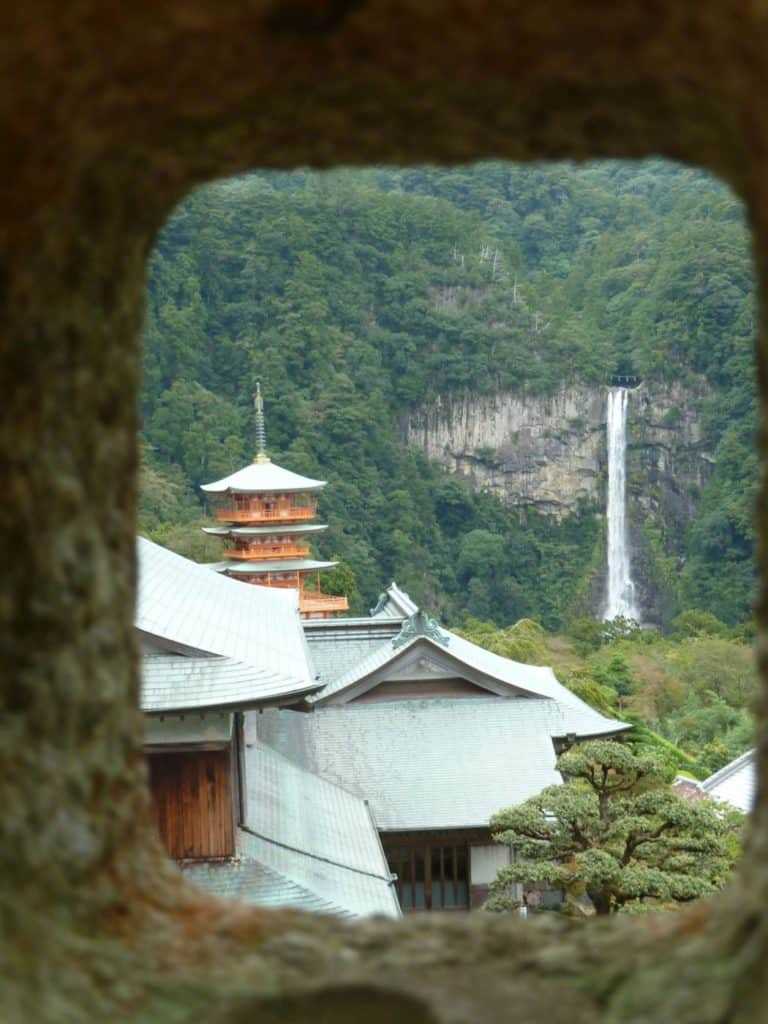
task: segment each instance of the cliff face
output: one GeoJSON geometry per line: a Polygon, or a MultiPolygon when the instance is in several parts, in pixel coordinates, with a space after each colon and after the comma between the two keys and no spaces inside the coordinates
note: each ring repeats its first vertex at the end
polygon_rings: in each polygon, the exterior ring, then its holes
{"type": "Polygon", "coordinates": [[[406,422],[406,443],[421,448],[429,458],[442,463],[454,473],[466,477],[473,487],[490,489],[506,502],[517,507],[530,507],[559,519],[575,511],[580,500],[597,504],[605,428],[605,399],[598,389],[567,387],[550,397],[528,396],[522,393],[441,398],[432,406],[416,410],[406,422]]]}
{"type": "MultiPolygon", "coordinates": [[[[404,424],[405,442],[424,451],[427,456],[468,480],[473,488],[488,488],[509,505],[561,519],[587,508],[605,515],[607,451],[606,440],[607,389],[603,387],[570,386],[551,396],[530,396],[523,393],[449,397],[412,412],[404,424]]],[[[632,567],[643,608],[650,621],[665,621],[671,607],[670,578],[683,558],[685,533],[715,458],[703,440],[698,408],[705,393],[703,386],[641,385],[631,391],[628,408],[627,487],[632,567]]],[[[599,612],[603,572],[597,572],[590,586],[592,611],[599,612]]]]}

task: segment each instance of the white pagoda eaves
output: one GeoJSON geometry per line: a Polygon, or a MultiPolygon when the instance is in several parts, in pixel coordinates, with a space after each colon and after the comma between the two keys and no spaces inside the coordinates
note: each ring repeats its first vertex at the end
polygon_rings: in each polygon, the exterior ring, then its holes
{"type": "Polygon", "coordinates": [[[236,537],[266,537],[278,534],[290,535],[299,537],[328,530],[327,524],[299,523],[279,525],[275,524],[263,526],[228,526],[202,527],[203,532],[211,536],[236,537]]]}
{"type": "Polygon", "coordinates": [[[214,494],[233,493],[247,494],[252,493],[286,493],[319,491],[326,486],[326,482],[305,477],[265,460],[252,463],[230,475],[217,481],[200,486],[203,491],[214,494]]]}

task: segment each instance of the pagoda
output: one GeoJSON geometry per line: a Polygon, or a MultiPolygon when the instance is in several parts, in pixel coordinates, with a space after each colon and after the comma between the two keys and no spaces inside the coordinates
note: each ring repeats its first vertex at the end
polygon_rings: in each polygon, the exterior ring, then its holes
{"type": "Polygon", "coordinates": [[[307,619],[321,619],[348,610],[348,597],[322,594],[319,573],[339,563],[312,560],[308,537],[327,529],[326,525],[313,523],[317,512],[317,493],[325,486],[326,482],[304,477],[274,464],[266,453],[266,432],[260,385],[258,383],[255,398],[257,453],[253,463],[222,479],[202,486],[202,490],[214,497],[213,517],[222,525],[204,528],[204,533],[224,538],[223,562],[212,566],[215,570],[235,579],[268,587],[298,589],[301,617],[307,619]]]}

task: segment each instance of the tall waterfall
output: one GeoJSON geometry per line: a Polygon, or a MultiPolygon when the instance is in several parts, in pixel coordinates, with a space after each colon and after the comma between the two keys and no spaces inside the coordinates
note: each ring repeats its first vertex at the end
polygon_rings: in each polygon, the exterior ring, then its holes
{"type": "Polygon", "coordinates": [[[626,429],[628,389],[618,387],[609,389],[607,412],[608,483],[607,506],[607,592],[603,619],[608,620],[621,616],[640,620],[640,613],[636,603],[634,583],[631,578],[626,515],[626,429]]]}

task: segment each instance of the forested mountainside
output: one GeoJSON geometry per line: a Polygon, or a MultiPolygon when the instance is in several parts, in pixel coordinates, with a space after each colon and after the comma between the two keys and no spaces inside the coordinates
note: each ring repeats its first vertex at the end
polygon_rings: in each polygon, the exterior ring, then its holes
{"type": "Polygon", "coordinates": [[[663,599],[663,622],[688,607],[702,608],[732,626],[749,618],[752,587],[752,511],[757,478],[753,441],[756,413],[752,358],[755,312],[749,245],[742,206],[720,183],[695,170],[654,161],[521,167],[495,163],[450,170],[423,168],[250,175],[200,189],[179,207],[159,237],[150,267],[145,338],[144,426],[145,462],[139,525],[149,536],[196,557],[217,557],[198,530],[203,513],[196,487],[242,465],[254,455],[252,396],[256,380],[263,382],[271,456],[289,468],[330,481],[321,501],[321,515],[331,526],[317,550],[343,561],[331,584],[350,593],[354,610],[363,610],[391,578],[452,623],[469,616],[505,624],[527,616],[554,630],[593,609],[604,555],[602,501],[586,497],[561,516],[470,486],[404,443],[407,422],[438,400],[464,402],[507,394],[524,404],[569,389],[599,391],[613,372],[639,374],[649,401],[675,387],[684,397],[663,411],[673,432],[676,417],[695,417],[696,437],[712,466],[705,478],[687,483],[684,529],[659,498],[642,506],[646,569],[663,599]]]}

